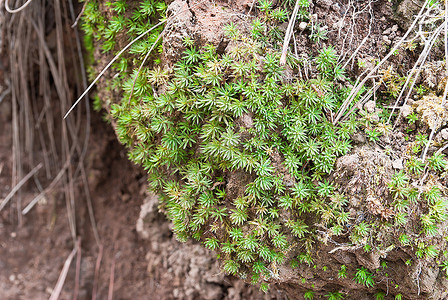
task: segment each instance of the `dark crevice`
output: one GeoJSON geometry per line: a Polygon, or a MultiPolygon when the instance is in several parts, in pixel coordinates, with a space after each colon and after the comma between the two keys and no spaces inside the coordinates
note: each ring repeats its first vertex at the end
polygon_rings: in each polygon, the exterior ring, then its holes
{"type": "Polygon", "coordinates": [[[193,9],[192,11],[190,4],[190,0],[186,0],[187,5],[190,12],[191,12],[192,16],[191,20],[192,24],[196,24],[196,19],[197,21],[196,15],[194,11],[193,9]]]}

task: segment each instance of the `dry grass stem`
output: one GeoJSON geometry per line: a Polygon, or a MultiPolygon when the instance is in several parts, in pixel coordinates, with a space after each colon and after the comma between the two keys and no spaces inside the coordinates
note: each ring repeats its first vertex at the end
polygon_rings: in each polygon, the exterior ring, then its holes
{"type": "Polygon", "coordinates": [[[402,38],[400,40],[380,62],[365,76],[365,72],[359,77],[356,83],[347,98],[341,106],[337,113],[336,117],[333,124],[337,124],[346,112],[349,106],[354,100],[365,84],[384,64],[395,52],[415,29],[417,24],[421,19],[430,0],[426,0],[425,3],[420,10],[418,14],[409,28],[402,38]],[[364,76],[363,80],[359,79],[364,76]]]}
{"type": "Polygon", "coordinates": [[[99,251],[95,266],[94,277],[92,295],[92,300],[96,300],[97,296],[98,283],[99,277],[99,272],[100,270],[103,253],[103,245],[100,245],[99,247],[99,251]]]}
{"type": "Polygon", "coordinates": [[[77,300],[78,298],[80,282],[81,261],[81,239],[82,238],[78,237],[76,246],[77,250],[76,270],[75,273],[75,283],[73,296],[73,300],[77,300]]]}
{"type": "Polygon", "coordinates": [[[287,54],[291,37],[293,34],[293,30],[295,22],[300,5],[299,6],[300,1],[296,0],[295,6],[288,25],[283,44],[282,52],[280,60],[280,65],[285,65],[286,63],[287,54]]]}
{"type": "Polygon", "coordinates": [[[26,8],[33,0],[29,0],[26,2],[20,7],[16,9],[11,9],[9,5],[9,0],[5,0],[5,8],[8,13],[14,14],[19,12],[26,8]]]}
{"type": "Polygon", "coordinates": [[[22,178],[18,184],[14,186],[14,187],[10,192],[5,198],[0,205],[0,211],[2,210],[9,201],[15,194],[32,176],[38,172],[43,165],[44,164],[40,163],[35,167],[23,178],[22,178]]]}
{"type": "Polygon", "coordinates": [[[59,299],[59,296],[61,292],[71,264],[73,258],[77,251],[77,247],[75,247],[67,258],[62,269],[56,285],[52,292],[51,296],[50,296],[49,300],[55,300],[59,299]]]}
{"type": "Polygon", "coordinates": [[[109,287],[108,292],[108,300],[112,300],[113,298],[114,284],[115,264],[116,266],[115,256],[112,261],[112,263],[110,273],[109,287]]]}

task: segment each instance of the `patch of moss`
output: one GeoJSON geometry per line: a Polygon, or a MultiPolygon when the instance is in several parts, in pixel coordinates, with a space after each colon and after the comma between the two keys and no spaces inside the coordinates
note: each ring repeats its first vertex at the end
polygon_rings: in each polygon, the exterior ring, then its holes
{"type": "MultiPolygon", "coordinates": [[[[173,223],[173,230],[179,240],[196,239],[206,247],[217,252],[222,261],[224,271],[255,283],[262,282],[261,288],[266,291],[269,280],[277,278],[279,265],[289,262],[292,267],[301,264],[312,265],[317,242],[325,242],[330,238],[340,237],[346,244],[386,253],[399,246],[414,246],[416,258],[437,258],[442,251],[433,245],[433,237],[439,237],[438,225],[446,221],[447,201],[435,178],[447,169],[443,156],[434,155],[424,163],[412,155],[406,156],[405,169],[390,178],[388,199],[366,198],[371,215],[354,220],[348,209],[348,196],[344,195],[345,190],[329,180],[328,175],[334,170],[336,159],[352,149],[350,138],[361,126],[372,144],[392,130],[375,110],[333,125],[333,117],[350,91],[341,83],[349,81],[337,61],[336,49],[328,45],[302,60],[289,54],[286,67],[279,64],[279,39],[283,37],[277,23],[284,20],[285,11],[268,1],[259,1],[260,16],[252,20],[248,30],[242,33],[232,22],[223,29],[233,46],[219,54],[214,45],[196,46],[193,37],[185,37],[182,57],[171,70],[160,68],[157,53],[151,55],[146,64],[142,65],[143,59],[155,45],[161,51],[159,36],[163,29],[162,25],[133,45],[128,53],[113,66],[119,74],[110,82],[113,88],[120,91],[122,98],[110,106],[110,115],[115,119],[117,136],[129,149],[129,158],[148,170],[150,188],[160,194],[160,208],[173,223]],[[423,214],[417,223],[407,226],[412,203],[422,203],[423,214]],[[423,174],[433,174],[417,188],[412,182],[423,174]],[[303,76],[300,68],[311,70],[311,74],[303,76]]],[[[87,3],[83,22],[88,50],[99,45],[105,53],[117,52],[124,36],[126,43],[153,26],[164,16],[166,6],[163,1],[144,0],[139,2],[121,1],[100,3],[92,0],[87,3]],[[99,11],[109,11],[108,23],[99,11]]],[[[390,96],[395,97],[403,84],[403,79],[389,69],[382,74],[390,96]]],[[[353,280],[368,287],[373,285],[372,274],[362,266],[353,280]]],[[[310,40],[320,42],[327,37],[316,25],[311,30],[310,40]]],[[[309,1],[302,1],[300,18],[306,19],[309,1]]],[[[414,144],[416,154],[425,146],[424,138],[418,138],[414,144]]],[[[384,183],[380,175],[372,179],[377,186],[384,183]]],[[[340,274],[346,275],[345,265],[340,274]]],[[[330,296],[339,297],[339,291],[330,296]]]]}

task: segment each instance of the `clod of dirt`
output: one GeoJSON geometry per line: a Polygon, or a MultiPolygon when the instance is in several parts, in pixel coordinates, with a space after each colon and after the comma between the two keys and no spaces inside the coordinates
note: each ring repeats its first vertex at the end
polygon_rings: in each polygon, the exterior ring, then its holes
{"type": "Polygon", "coordinates": [[[369,113],[374,113],[375,109],[376,106],[375,101],[369,101],[364,105],[364,109],[369,113]]]}
{"type": "Polygon", "coordinates": [[[395,6],[395,13],[393,18],[401,27],[401,28],[405,29],[409,28],[414,20],[414,18],[418,13],[425,1],[421,0],[397,0],[395,6]]]}
{"type": "Polygon", "coordinates": [[[420,120],[426,124],[430,129],[438,129],[446,124],[448,120],[448,103],[443,103],[443,97],[436,96],[432,94],[428,95],[429,96],[424,96],[422,100],[416,101],[414,102],[413,106],[416,111],[420,116],[420,120]]]}
{"type": "Polygon", "coordinates": [[[223,37],[222,28],[231,21],[234,14],[219,2],[211,4],[207,2],[196,4],[192,7],[188,1],[176,0],[169,4],[167,11],[167,15],[176,15],[176,17],[171,19],[167,22],[163,36],[163,61],[169,65],[179,60],[184,47],[183,42],[184,37],[194,37],[195,43],[199,46],[207,43],[217,45],[218,50],[226,45],[222,45],[223,37]]]}
{"type": "Polygon", "coordinates": [[[412,113],[412,110],[411,106],[407,105],[408,104],[404,104],[400,109],[401,114],[403,117],[407,117],[408,116],[412,113]]]}
{"type": "Polygon", "coordinates": [[[403,159],[401,158],[397,158],[399,159],[394,160],[392,163],[393,168],[399,170],[403,169],[403,159]]]}
{"type": "Polygon", "coordinates": [[[158,195],[148,194],[141,206],[140,214],[136,224],[136,230],[139,236],[147,242],[149,246],[146,256],[147,266],[147,272],[154,275],[159,282],[169,283],[170,289],[164,292],[166,299],[202,299],[206,300],[223,299],[231,300],[238,299],[271,299],[270,295],[264,295],[254,287],[249,287],[243,282],[224,275],[221,271],[214,254],[198,244],[193,242],[181,243],[175,240],[170,230],[168,221],[158,210],[158,195]]]}
{"type": "Polygon", "coordinates": [[[385,154],[383,150],[377,147],[373,149],[370,145],[354,149],[351,154],[339,158],[336,163],[336,169],[332,176],[339,185],[343,186],[349,197],[350,206],[357,209],[351,212],[352,217],[358,218],[360,223],[365,218],[364,214],[379,215],[386,218],[390,217],[391,211],[388,207],[387,200],[389,196],[387,184],[394,173],[393,162],[391,158],[385,154]],[[359,218],[359,213],[363,217],[359,218]]]}
{"type": "Polygon", "coordinates": [[[441,133],[441,137],[445,140],[448,140],[448,129],[444,128],[446,129],[441,130],[440,135],[441,133]]]}

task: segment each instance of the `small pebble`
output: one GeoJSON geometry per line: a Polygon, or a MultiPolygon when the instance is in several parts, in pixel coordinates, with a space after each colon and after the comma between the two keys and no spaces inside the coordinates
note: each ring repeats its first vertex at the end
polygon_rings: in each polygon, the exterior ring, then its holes
{"type": "Polygon", "coordinates": [[[352,139],[353,141],[358,143],[363,144],[367,141],[366,140],[365,136],[359,133],[355,133],[352,137],[352,139]]]}
{"type": "Polygon", "coordinates": [[[391,43],[391,41],[390,41],[388,36],[386,35],[382,37],[383,40],[386,45],[392,44],[391,43]]]}
{"type": "Polygon", "coordinates": [[[318,5],[322,7],[323,8],[328,8],[332,5],[332,1],[330,0],[319,0],[318,2],[317,0],[318,5]]]}
{"type": "Polygon", "coordinates": [[[373,123],[378,123],[380,120],[380,118],[378,114],[372,114],[371,119],[373,123]]]}
{"type": "Polygon", "coordinates": [[[400,109],[402,116],[405,117],[409,116],[412,112],[411,106],[410,106],[406,104],[404,104],[400,109]]]}
{"type": "Polygon", "coordinates": [[[441,130],[440,135],[441,133],[441,137],[445,140],[448,140],[448,129],[444,128],[446,129],[441,130]]]}
{"type": "Polygon", "coordinates": [[[403,169],[403,159],[401,158],[394,160],[392,163],[393,168],[396,169],[400,170],[403,169]]]}
{"type": "Polygon", "coordinates": [[[364,105],[364,109],[369,113],[373,113],[375,110],[375,105],[376,107],[375,101],[369,101],[364,105]]]}
{"type": "Polygon", "coordinates": [[[301,22],[300,21],[299,28],[301,31],[305,30],[308,24],[307,22],[301,22]]]}
{"type": "Polygon", "coordinates": [[[340,11],[341,8],[339,4],[338,3],[334,3],[332,6],[332,9],[336,11],[340,11]]]}
{"type": "Polygon", "coordinates": [[[391,142],[390,137],[388,135],[384,135],[380,137],[381,141],[387,144],[390,144],[391,142]]]}
{"type": "Polygon", "coordinates": [[[342,20],[339,21],[332,24],[334,25],[332,25],[333,29],[339,29],[343,27],[344,23],[344,21],[342,20]]]}

